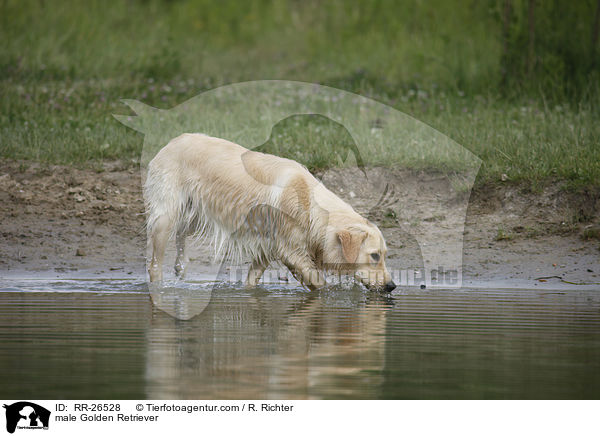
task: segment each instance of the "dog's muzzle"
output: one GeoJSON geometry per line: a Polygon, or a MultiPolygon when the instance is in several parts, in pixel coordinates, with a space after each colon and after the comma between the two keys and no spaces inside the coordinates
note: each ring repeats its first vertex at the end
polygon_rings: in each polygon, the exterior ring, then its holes
{"type": "Polygon", "coordinates": [[[372,285],[365,285],[369,290],[374,291],[387,292],[391,292],[396,288],[396,284],[392,281],[389,281],[389,282],[382,286],[372,285]]]}
{"type": "Polygon", "coordinates": [[[385,285],[384,290],[387,292],[391,292],[396,288],[396,284],[392,281],[390,281],[385,285]]]}

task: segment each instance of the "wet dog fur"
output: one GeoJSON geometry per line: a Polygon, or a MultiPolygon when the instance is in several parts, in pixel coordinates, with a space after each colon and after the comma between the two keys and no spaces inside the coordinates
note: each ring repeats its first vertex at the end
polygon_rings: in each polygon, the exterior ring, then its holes
{"type": "Polygon", "coordinates": [[[395,286],[385,265],[386,245],[380,230],[329,190],[304,167],[295,161],[249,150],[232,142],[200,134],[183,134],[169,142],[150,162],[144,189],[147,223],[148,244],[152,253],[148,268],[151,283],[161,281],[165,248],[170,237],[175,237],[177,250],[175,270],[177,276],[183,276],[187,261],[185,243],[188,236],[212,239],[216,256],[252,259],[246,282],[250,286],[255,286],[270,263],[280,260],[301,283],[313,290],[325,286],[324,271],[351,275],[370,289],[392,290],[395,286]]]}

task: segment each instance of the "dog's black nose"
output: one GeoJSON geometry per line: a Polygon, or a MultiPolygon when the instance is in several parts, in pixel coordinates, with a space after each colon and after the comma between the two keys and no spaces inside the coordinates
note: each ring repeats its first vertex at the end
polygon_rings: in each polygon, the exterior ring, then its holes
{"type": "Polygon", "coordinates": [[[396,284],[393,281],[389,281],[385,286],[385,290],[386,292],[390,292],[394,290],[396,288],[396,284]]]}

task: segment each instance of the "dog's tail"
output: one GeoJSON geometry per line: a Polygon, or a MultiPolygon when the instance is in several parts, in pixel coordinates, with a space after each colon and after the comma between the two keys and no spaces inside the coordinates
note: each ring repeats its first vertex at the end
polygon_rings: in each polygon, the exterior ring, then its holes
{"type": "Polygon", "coordinates": [[[169,223],[170,238],[179,233],[186,235],[194,234],[198,236],[204,235],[207,231],[206,227],[206,221],[203,217],[203,209],[198,191],[198,186],[182,184],[176,175],[156,162],[151,161],[148,167],[148,171],[143,191],[146,214],[146,228],[148,235],[152,233],[159,221],[169,223]]]}

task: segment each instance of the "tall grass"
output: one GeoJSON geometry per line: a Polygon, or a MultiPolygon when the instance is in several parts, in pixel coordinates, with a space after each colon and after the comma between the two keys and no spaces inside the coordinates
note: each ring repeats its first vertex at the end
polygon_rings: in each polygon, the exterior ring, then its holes
{"type": "MultiPolygon", "coordinates": [[[[498,2],[449,2],[441,0],[396,2],[389,0],[342,2],[248,0],[244,1],[128,0],[103,1],[47,0],[6,0],[0,3],[0,157],[80,164],[101,159],[136,159],[141,151],[142,137],[111,118],[112,113],[127,113],[119,98],[136,98],[156,107],[169,108],[215,86],[239,81],[263,79],[286,79],[321,83],[369,96],[406,112],[440,130],[484,159],[480,180],[499,179],[502,173],[515,180],[560,178],[583,184],[600,185],[600,122],[597,86],[591,81],[575,99],[558,78],[513,85],[501,91],[503,51],[501,23],[498,17],[498,2]]],[[[295,122],[287,125],[289,141],[300,141],[318,131],[334,135],[326,141],[335,141],[336,129],[324,129],[313,121],[298,124],[314,133],[293,132],[295,122]]],[[[333,164],[321,155],[308,164],[315,167],[333,164]]]]}
{"type": "Polygon", "coordinates": [[[242,2],[184,1],[77,1],[7,0],[2,5],[3,24],[0,35],[5,43],[0,49],[3,74],[21,79],[66,78],[122,78],[139,76],[166,79],[179,75],[198,78],[207,76],[218,82],[281,77],[315,82],[343,78],[358,70],[367,70],[394,84],[437,84],[443,87],[459,87],[464,90],[484,86],[492,77],[499,61],[499,45],[489,28],[498,26],[490,16],[486,22],[479,19],[481,6],[459,7],[446,1],[422,2],[398,2],[383,0],[356,2],[283,1],[247,0],[242,2]]]}

